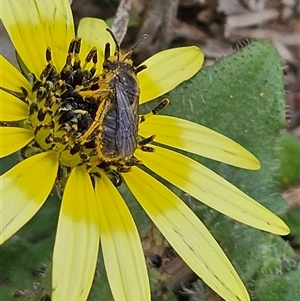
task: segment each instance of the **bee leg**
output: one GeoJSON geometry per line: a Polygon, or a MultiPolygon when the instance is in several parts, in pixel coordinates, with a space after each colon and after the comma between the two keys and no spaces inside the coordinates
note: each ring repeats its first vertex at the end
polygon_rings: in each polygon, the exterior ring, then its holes
{"type": "Polygon", "coordinates": [[[114,185],[116,187],[120,186],[123,182],[123,179],[120,173],[116,171],[111,170],[111,171],[107,173],[108,178],[109,178],[114,185]]]}
{"type": "Polygon", "coordinates": [[[142,161],[137,159],[138,158],[132,157],[127,161],[125,162],[125,166],[129,167],[134,166],[142,165],[143,164],[142,161]]]}
{"type": "Polygon", "coordinates": [[[142,146],[140,149],[142,150],[140,151],[152,153],[155,152],[155,148],[150,146],[142,146]]]}
{"type": "Polygon", "coordinates": [[[99,122],[95,120],[96,121],[93,121],[91,125],[83,135],[77,139],[76,138],[76,143],[81,144],[81,145],[89,141],[89,136],[92,135],[92,134],[97,127],[99,127],[99,122]]]}
{"type": "MultiPolygon", "coordinates": [[[[101,119],[103,119],[103,112],[104,110],[108,110],[107,106],[107,102],[103,100],[100,96],[99,97],[95,96],[95,92],[93,91],[84,91],[79,93],[82,95],[83,94],[83,99],[88,98],[90,94],[92,96],[99,101],[98,106],[99,106],[97,110],[96,115],[94,118],[94,120],[90,126],[87,130],[76,142],[81,143],[81,144],[85,143],[88,138],[97,128],[101,128],[101,119]],[[86,94],[84,94],[82,93],[86,92],[86,94]]],[[[102,95],[102,90],[99,90],[99,95],[102,95]]]]}
{"type": "Polygon", "coordinates": [[[150,136],[139,141],[138,143],[138,147],[141,151],[148,152],[154,152],[155,150],[156,149],[150,146],[147,145],[152,142],[153,140],[154,142],[155,136],[156,135],[151,135],[153,136],[150,136]]]}
{"type": "Polygon", "coordinates": [[[146,69],[148,67],[145,65],[141,65],[135,68],[135,72],[136,74],[146,69]]]}
{"type": "Polygon", "coordinates": [[[117,167],[117,171],[121,173],[129,172],[131,169],[131,168],[132,167],[128,166],[122,165],[124,166],[119,166],[117,167]]]}
{"type": "Polygon", "coordinates": [[[153,115],[155,115],[157,114],[169,104],[169,99],[166,98],[164,99],[157,105],[147,114],[143,115],[140,116],[140,120],[139,123],[141,123],[143,122],[148,118],[153,115]]]}
{"type": "Polygon", "coordinates": [[[156,135],[152,135],[148,137],[143,139],[138,142],[138,146],[141,147],[146,145],[152,142],[153,141],[154,141],[156,135]]]}

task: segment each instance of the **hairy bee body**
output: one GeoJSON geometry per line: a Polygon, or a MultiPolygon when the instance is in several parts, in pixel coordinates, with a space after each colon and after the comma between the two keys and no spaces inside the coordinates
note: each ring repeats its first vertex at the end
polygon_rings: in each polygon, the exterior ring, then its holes
{"type": "Polygon", "coordinates": [[[139,97],[140,93],[136,75],[132,66],[124,62],[116,62],[112,63],[107,61],[103,67],[104,69],[100,80],[101,82],[101,89],[109,91],[107,97],[108,107],[102,121],[102,128],[100,132],[100,140],[101,152],[105,157],[123,159],[128,158],[132,156],[137,146],[138,127],[139,115],[139,97]]]}

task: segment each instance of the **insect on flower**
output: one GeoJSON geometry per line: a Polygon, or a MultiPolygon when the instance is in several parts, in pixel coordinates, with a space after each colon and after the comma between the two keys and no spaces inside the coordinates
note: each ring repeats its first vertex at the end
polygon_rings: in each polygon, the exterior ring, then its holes
{"type": "MultiPolygon", "coordinates": [[[[131,59],[132,51],[148,36],[144,36],[140,42],[123,55],[111,29],[106,29],[115,41],[116,49],[115,53],[111,56],[110,44],[108,42],[105,47],[103,69],[102,73],[97,77],[91,80],[89,84],[78,92],[85,102],[98,105],[94,120],[86,131],[76,142],[77,146],[87,145],[94,140],[97,160],[96,158],[94,166],[102,162],[115,162],[118,160],[122,160],[126,161],[130,160],[138,145],[139,104],[140,91],[136,74],[145,69],[145,64],[135,68],[131,59]]],[[[141,142],[142,146],[145,143],[141,142]]]]}

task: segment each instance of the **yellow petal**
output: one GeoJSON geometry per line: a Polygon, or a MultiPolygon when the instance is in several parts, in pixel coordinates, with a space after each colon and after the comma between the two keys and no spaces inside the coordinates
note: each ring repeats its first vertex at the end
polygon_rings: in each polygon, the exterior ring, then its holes
{"type": "Polygon", "coordinates": [[[52,286],[53,287],[52,300],[57,301],[67,300],[86,301],[91,287],[94,276],[98,254],[99,242],[98,210],[93,189],[90,178],[84,166],[74,168],[67,182],[63,196],[56,236],[53,257],[52,286]]]}
{"type": "Polygon", "coordinates": [[[0,121],[14,121],[21,120],[29,117],[29,109],[28,105],[16,97],[6,91],[0,90],[0,121]]]}
{"type": "Polygon", "coordinates": [[[115,301],[129,301],[133,300],[150,301],[150,291],[145,261],[138,232],[132,217],[124,201],[118,191],[104,173],[101,173],[101,178],[96,181],[96,195],[99,205],[99,212],[101,224],[101,241],[105,266],[113,296],[115,301]]]}
{"type": "Polygon", "coordinates": [[[0,150],[0,158],[4,157],[15,152],[19,150],[24,146],[28,144],[34,137],[33,131],[27,129],[12,127],[0,127],[0,139],[1,143],[0,150]]]}
{"type": "Polygon", "coordinates": [[[50,193],[56,177],[58,166],[58,158],[56,152],[45,152],[26,159],[1,176],[0,182],[1,184],[0,207],[1,224],[0,239],[1,245],[9,238],[27,222],[40,208],[50,193]]]}
{"type": "Polygon", "coordinates": [[[204,225],[195,215],[178,197],[159,182],[149,175],[138,168],[134,168],[131,172],[123,174],[126,183],[136,198],[161,232],[176,251],[196,274],[223,298],[232,301],[246,301],[250,299],[244,286],[236,272],[218,244],[204,225]]]}
{"type": "Polygon", "coordinates": [[[193,46],[189,47],[183,47],[166,50],[158,53],[143,62],[148,68],[137,74],[141,91],[140,100],[141,104],[160,96],[168,92],[184,81],[190,78],[199,71],[203,63],[204,55],[198,47],[193,46]]]}
{"type": "Polygon", "coordinates": [[[136,153],[137,158],[143,161],[145,165],[159,175],[187,193],[197,199],[214,209],[236,220],[256,228],[280,235],[285,235],[289,233],[289,229],[281,219],[233,185],[206,167],[191,159],[175,152],[158,147],[155,147],[155,153],[144,153],[140,151],[136,153]]]}
{"type": "Polygon", "coordinates": [[[169,116],[153,115],[140,125],[140,129],[139,134],[146,137],[156,134],[155,141],[161,143],[202,156],[212,159],[238,167],[247,169],[256,170],[260,168],[260,163],[257,158],[239,144],[227,137],[204,126],[182,119],[169,116]]]}
{"type": "Polygon", "coordinates": [[[108,26],[103,20],[94,18],[84,18],[80,20],[78,28],[78,37],[82,37],[82,46],[80,56],[83,63],[85,58],[88,53],[93,47],[97,47],[98,58],[97,73],[100,73],[102,69],[102,65],[104,60],[104,49],[106,43],[110,43],[111,47],[111,54],[113,54],[115,50],[115,43],[111,35],[106,30],[108,26]]]}
{"type": "Polygon", "coordinates": [[[51,47],[54,65],[60,70],[64,66],[69,43],[74,36],[73,18],[68,0],[53,1],[35,0],[2,0],[1,13],[1,18],[16,50],[29,70],[39,76],[42,70],[45,68],[46,62],[45,54],[47,47],[51,47]]]}
{"type": "Polygon", "coordinates": [[[22,86],[25,90],[30,91],[31,87],[29,83],[19,70],[18,70],[8,61],[1,55],[0,56],[0,87],[13,91],[18,92],[22,92],[21,88],[22,86]]]}

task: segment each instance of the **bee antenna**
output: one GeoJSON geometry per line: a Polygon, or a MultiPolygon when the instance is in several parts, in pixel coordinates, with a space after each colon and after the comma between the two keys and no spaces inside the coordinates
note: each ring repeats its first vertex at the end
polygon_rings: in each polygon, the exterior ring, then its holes
{"type": "Polygon", "coordinates": [[[131,52],[133,51],[141,45],[143,41],[149,38],[149,35],[145,34],[142,35],[142,36],[135,45],[131,48],[131,52]]]}
{"type": "Polygon", "coordinates": [[[124,60],[128,58],[132,53],[133,51],[139,47],[142,43],[142,42],[148,38],[149,38],[149,35],[145,34],[143,34],[141,38],[138,41],[128,52],[124,58],[124,60]]]}
{"type": "Polygon", "coordinates": [[[109,32],[115,43],[117,55],[118,57],[118,61],[119,59],[120,47],[118,41],[117,41],[115,36],[113,32],[110,28],[106,28],[106,31],[109,32]]]}

